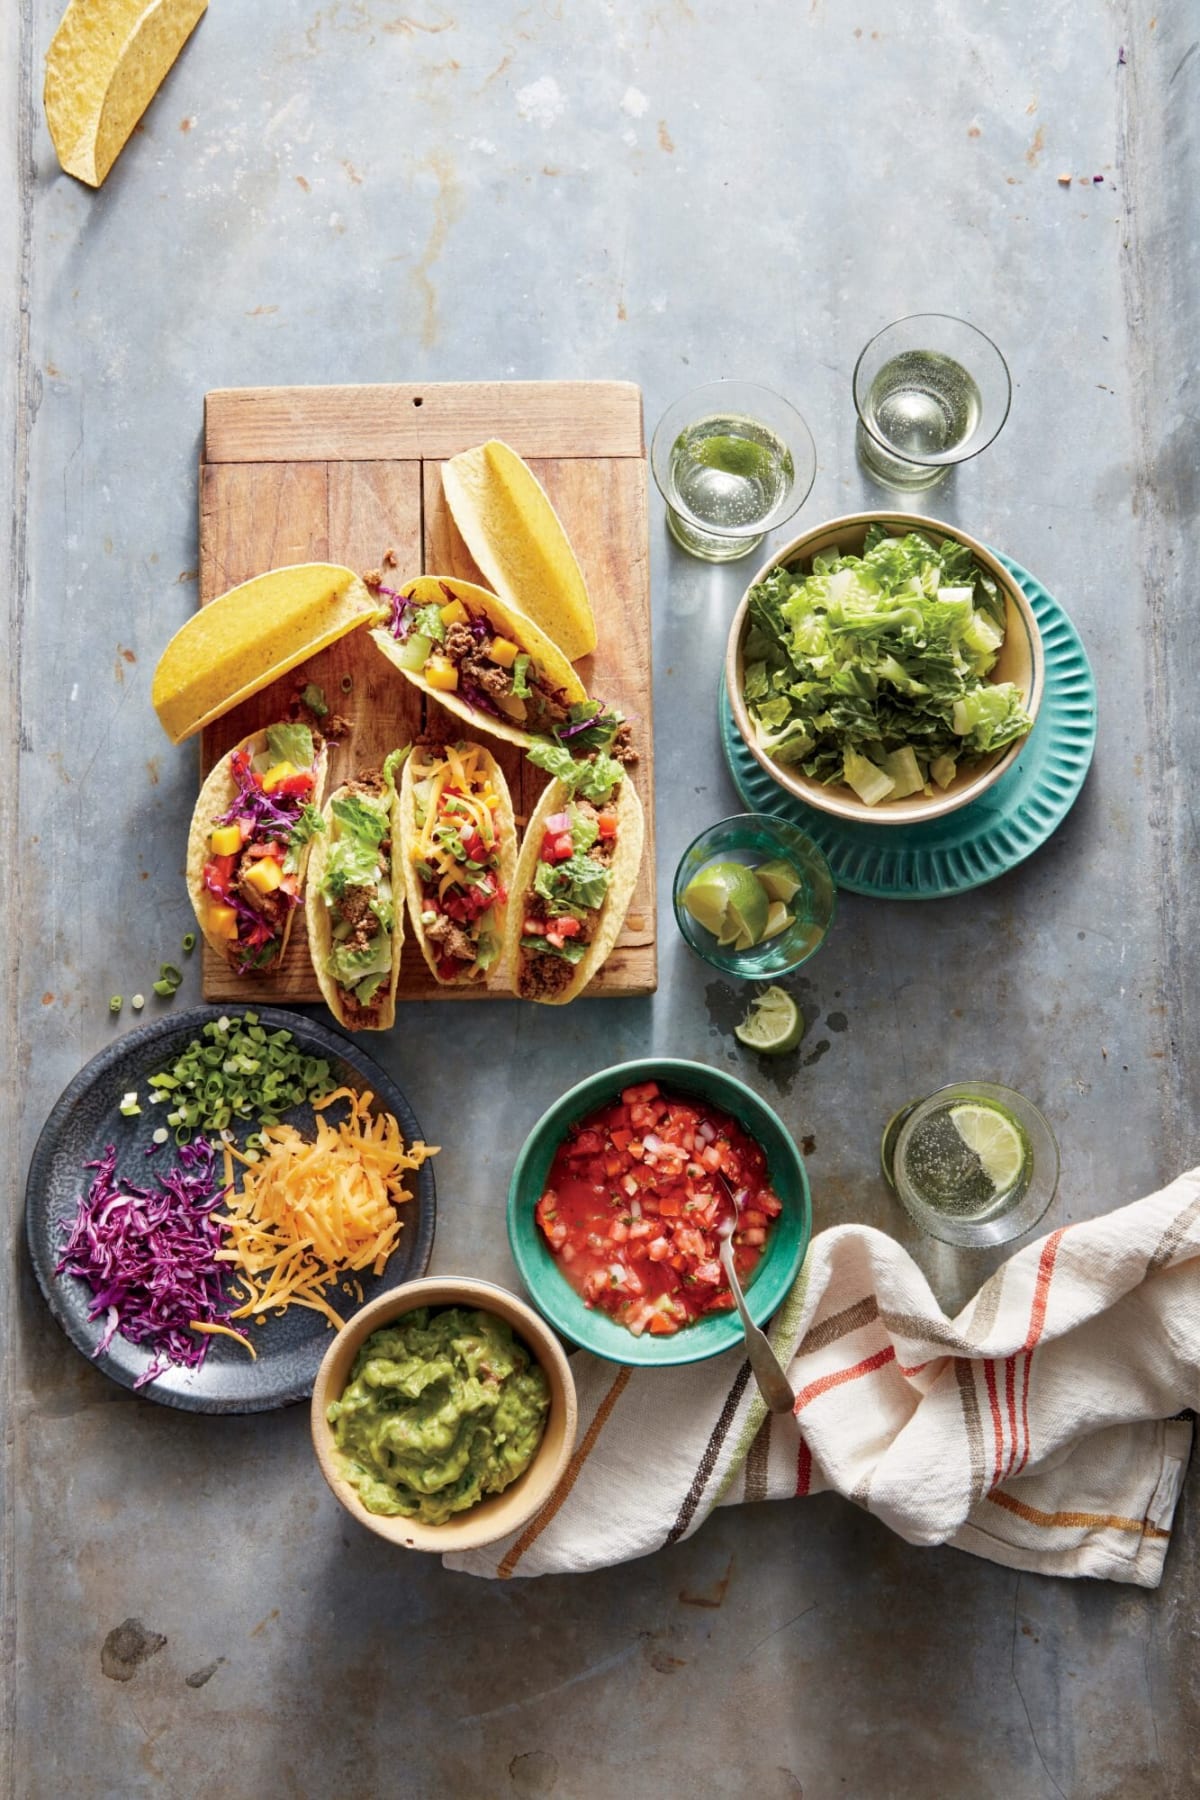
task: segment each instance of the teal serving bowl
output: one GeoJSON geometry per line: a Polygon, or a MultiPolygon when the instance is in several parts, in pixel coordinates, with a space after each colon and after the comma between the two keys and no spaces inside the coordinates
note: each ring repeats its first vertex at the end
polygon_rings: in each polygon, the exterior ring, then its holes
{"type": "Polygon", "coordinates": [[[600,1309],[588,1307],[563,1275],[534,1216],[556,1152],[571,1125],[618,1098],[624,1088],[653,1079],[666,1092],[704,1101],[732,1116],[765,1152],[771,1183],[783,1207],[745,1296],[749,1312],[760,1327],[777,1311],[802,1266],[811,1235],[811,1195],[803,1160],[791,1135],[771,1107],[743,1083],[715,1068],[682,1059],[644,1058],[597,1072],[567,1092],[543,1114],[521,1148],[509,1186],[507,1223],[510,1246],[523,1281],[536,1307],[563,1336],[607,1361],[638,1367],[675,1366],[706,1360],[745,1342],[737,1311],[716,1313],[667,1336],[635,1335],[600,1309]]]}

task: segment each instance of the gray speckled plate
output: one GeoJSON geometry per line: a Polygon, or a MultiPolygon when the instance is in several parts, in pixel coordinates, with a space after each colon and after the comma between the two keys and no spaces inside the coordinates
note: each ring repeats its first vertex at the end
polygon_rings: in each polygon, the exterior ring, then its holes
{"type": "MultiPolygon", "coordinates": [[[[330,1061],[333,1084],[368,1090],[398,1119],[408,1144],[425,1136],[401,1090],[353,1041],[298,1014],[268,1006],[202,1007],[151,1023],[126,1034],[95,1056],[67,1087],[49,1115],[34,1152],[26,1187],[26,1232],[34,1270],[52,1314],[72,1342],[90,1360],[102,1334],[102,1322],[87,1319],[92,1292],[81,1279],[54,1275],[64,1237],[90,1176],[83,1167],[112,1143],[119,1147],[117,1174],[149,1185],[156,1165],[164,1165],[174,1146],[165,1144],[155,1157],[145,1155],[164,1109],[144,1106],[140,1117],[124,1119],[118,1109],[125,1091],[137,1090],[145,1101],[148,1076],[169,1064],[211,1019],[254,1011],[265,1027],[289,1030],[305,1053],[330,1061]]],[[[174,1366],[138,1391],[147,1399],[202,1413],[247,1413],[274,1409],[308,1397],[333,1329],[320,1314],[296,1307],[253,1330],[257,1362],[232,1341],[213,1338],[204,1364],[194,1371],[174,1366]]],[[[435,1231],[436,1196],[432,1164],[427,1161],[411,1178],[413,1198],[404,1208],[404,1230],[382,1276],[360,1275],[365,1302],[388,1289],[426,1273],[435,1231]]],[[[118,1333],[95,1365],[116,1382],[130,1388],[150,1363],[150,1352],[126,1342],[118,1333]]],[[[332,1305],[348,1319],[359,1305],[336,1287],[328,1291],[332,1305]]],[[[312,1125],[313,1113],[308,1106],[292,1108],[284,1117],[302,1130],[312,1125]]]]}

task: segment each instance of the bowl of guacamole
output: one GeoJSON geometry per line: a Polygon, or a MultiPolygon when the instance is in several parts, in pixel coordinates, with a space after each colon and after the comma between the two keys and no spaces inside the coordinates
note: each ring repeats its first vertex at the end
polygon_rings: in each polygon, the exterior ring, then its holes
{"type": "Polygon", "coordinates": [[[427,1278],[402,1285],[363,1308],[330,1344],[314,1389],[311,1415],[314,1444],[322,1472],[338,1500],[370,1530],[404,1547],[438,1551],[476,1548],[521,1528],[556,1487],[573,1449],[577,1418],[573,1379],[561,1344],[537,1314],[510,1292],[478,1280],[427,1278]]]}

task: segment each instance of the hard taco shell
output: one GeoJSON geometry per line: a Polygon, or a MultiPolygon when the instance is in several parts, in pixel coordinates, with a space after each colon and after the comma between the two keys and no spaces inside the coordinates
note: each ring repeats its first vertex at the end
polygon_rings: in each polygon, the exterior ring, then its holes
{"type": "MultiPolygon", "coordinates": [[[[207,943],[232,967],[238,968],[237,946],[210,931],[207,920],[208,906],[203,881],[204,866],[208,860],[208,842],[214,820],[230,808],[239,792],[231,771],[232,758],[236,751],[248,751],[252,758],[267,750],[267,736],[264,728],[245,738],[214,765],[202,786],[194,811],[188,837],[186,876],[189,894],[200,929],[207,943]]],[[[313,792],[313,804],[320,805],[328,766],[328,748],[322,743],[315,758],[316,780],[313,792]]],[[[279,957],[265,968],[251,973],[269,973],[278,968],[285,954],[298,908],[292,908],[285,925],[279,957]]],[[[309,844],[303,848],[299,861],[298,886],[302,896],[310,848],[309,844]]]]}
{"type": "MultiPolygon", "coordinates": [[[[399,794],[399,836],[404,874],[404,885],[413,931],[429,970],[442,986],[503,986],[506,957],[504,950],[507,904],[493,908],[495,927],[500,938],[500,953],[485,977],[469,971],[455,981],[445,981],[438,973],[436,952],[421,923],[422,903],[421,882],[410,850],[418,834],[415,807],[416,766],[423,755],[418,747],[405,762],[399,794]]],[[[517,864],[516,829],[510,794],[502,768],[482,745],[469,744],[464,747],[478,750],[483,760],[483,769],[501,800],[495,816],[499,838],[499,878],[505,890],[511,895],[517,864]]]]}
{"type": "Polygon", "coordinates": [[[385,1030],[394,1026],[405,929],[403,888],[397,879],[399,848],[399,799],[395,793],[391,801],[392,889],[395,917],[392,936],[392,966],[388,987],[380,993],[377,1006],[368,1010],[347,1006],[342,989],[327,968],[333,940],[331,913],[319,891],[332,843],[332,806],[347,790],[345,785],[331,794],[322,811],[325,830],[314,839],[305,898],[305,912],[311,961],[321,994],[337,1022],[348,1030],[372,1029],[385,1030]],[[369,1023],[361,1014],[369,1010],[375,1015],[369,1023]]]}
{"type": "MultiPolygon", "coordinates": [[[[489,591],[459,578],[425,575],[404,583],[402,592],[413,597],[418,605],[446,603],[447,592],[476,612],[484,614],[500,634],[518,644],[531,657],[532,669],[546,684],[561,691],[570,705],[588,700],[586,688],[560,649],[532,622],[489,591]]],[[[456,693],[434,689],[419,672],[404,669],[398,658],[400,646],[385,627],[377,627],[369,634],[380,650],[408,680],[478,732],[482,731],[526,748],[540,738],[516,724],[476,709],[456,693]]]]}
{"type": "Polygon", "coordinates": [[[586,988],[610,955],[622,928],[640,868],[644,838],[644,813],[632,781],[627,776],[621,785],[618,803],[617,847],[611,866],[611,879],[598,933],[575,968],[572,981],[554,996],[522,995],[519,985],[525,897],[532,885],[544,833],[545,819],[566,809],[572,797],[569,789],[556,779],[547,786],[528,822],[519,856],[509,904],[504,961],[510,985],[518,997],[536,999],[540,1004],[568,1004],[586,988]]]}
{"type": "Polygon", "coordinates": [[[500,597],[539,626],[572,662],[594,650],[597,642],[595,622],[584,578],[563,526],[545,490],[520,456],[502,441],[492,440],[451,458],[442,468],[443,489],[456,526],[476,564],[500,597]]]}

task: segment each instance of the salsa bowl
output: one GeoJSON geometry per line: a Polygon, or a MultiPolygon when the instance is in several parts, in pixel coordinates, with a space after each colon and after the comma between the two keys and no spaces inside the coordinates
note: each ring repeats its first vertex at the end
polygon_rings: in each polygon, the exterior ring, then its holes
{"type": "Polygon", "coordinates": [[[578,1425],[574,1380],[562,1346],[537,1313],[518,1297],[493,1284],[477,1279],[428,1277],[402,1284],[366,1305],[332,1340],[318,1373],[312,1397],[311,1430],[318,1463],[333,1494],[350,1515],[374,1533],[399,1547],[437,1553],[474,1550],[522,1528],[551,1496],[568,1466],[578,1425]],[[550,1404],[541,1441],[528,1467],[511,1485],[442,1523],[370,1512],[345,1474],[326,1409],[344,1394],[360,1346],[373,1333],[421,1307],[435,1312],[452,1307],[482,1310],[507,1324],[541,1368],[549,1386],[550,1404]]]}
{"type": "Polygon", "coordinates": [[[754,758],[782,789],[810,807],[854,823],[893,826],[927,822],[944,816],[978,798],[1009,769],[1023,750],[1028,734],[996,752],[961,766],[948,788],[868,805],[845,783],[827,785],[805,776],[800,766],[778,763],[760,743],[744,695],[744,647],[749,625],[749,592],[777,567],[800,563],[810,567],[813,555],[837,546],[844,554],[860,554],[868,527],[881,524],[892,536],[918,531],[935,539],[947,538],[964,545],[994,580],[1005,601],[1006,636],[988,681],[1013,683],[1022,693],[1023,705],[1035,724],[1044,686],[1044,658],[1039,629],[1026,596],[1006,568],[986,546],[956,526],[917,515],[888,512],[871,512],[842,516],[803,533],[775,552],[750,581],[733,618],[727,645],[725,679],[731,710],[738,730],[754,758]]]}
{"type": "Polygon", "coordinates": [[[597,1072],[564,1094],[533,1127],[518,1157],[510,1183],[508,1199],[508,1233],[514,1259],[534,1303],[557,1330],[578,1345],[611,1362],[639,1367],[674,1366],[705,1360],[741,1345],[744,1339],[737,1311],[712,1312],[668,1335],[636,1334],[598,1306],[589,1306],[565,1276],[535,1216],[557,1152],[571,1126],[617,1101],[628,1088],[655,1081],[667,1095],[706,1104],[731,1117],[765,1154],[767,1177],[782,1207],[744,1292],[753,1321],[762,1326],[780,1306],[801,1268],[811,1235],[811,1197],[804,1163],[792,1137],[771,1107],[746,1085],[718,1069],[683,1059],[645,1058],[597,1072]]]}

